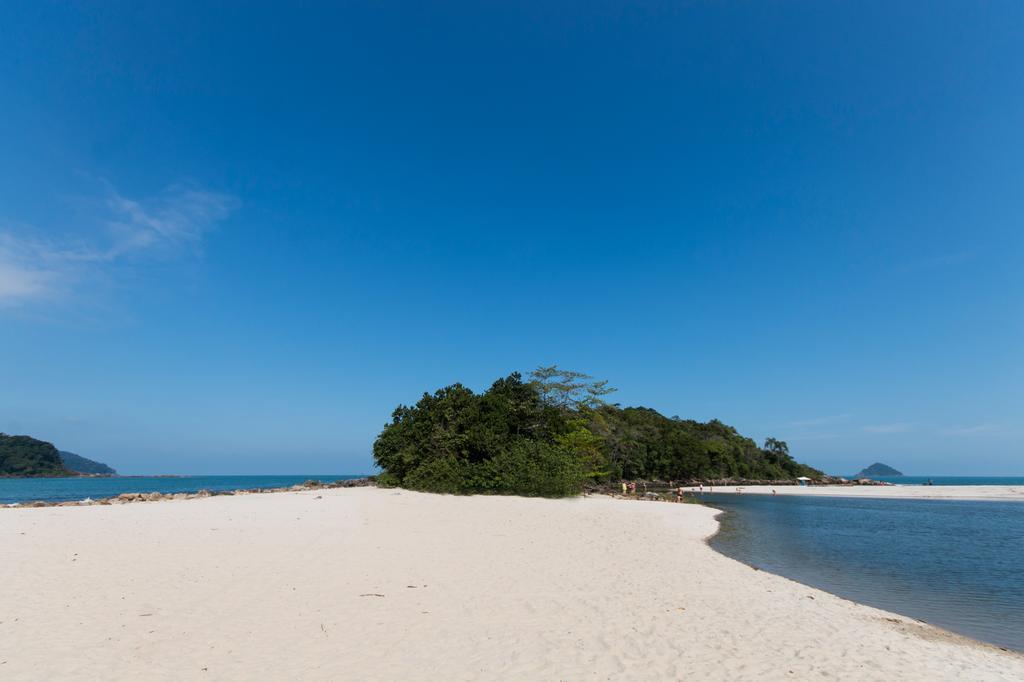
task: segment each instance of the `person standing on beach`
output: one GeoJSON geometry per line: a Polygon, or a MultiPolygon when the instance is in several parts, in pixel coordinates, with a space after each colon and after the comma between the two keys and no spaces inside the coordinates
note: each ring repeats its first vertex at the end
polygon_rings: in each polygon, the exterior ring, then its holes
{"type": "Polygon", "coordinates": [[[628,490],[628,486],[626,482],[622,480],[621,487],[622,491],[622,495],[624,498],[627,494],[628,490]]]}

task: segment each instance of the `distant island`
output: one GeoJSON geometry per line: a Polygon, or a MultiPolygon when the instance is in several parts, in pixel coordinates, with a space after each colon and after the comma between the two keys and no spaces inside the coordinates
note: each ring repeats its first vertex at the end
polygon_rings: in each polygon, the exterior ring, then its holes
{"type": "Polygon", "coordinates": [[[823,473],[791,458],[786,442],[769,437],[762,446],[717,419],[704,423],[677,417],[667,417],[650,408],[609,405],[603,398],[614,391],[605,381],[594,381],[587,375],[550,366],[536,369],[526,381],[518,372],[497,380],[481,395],[457,383],[426,394],[412,407],[399,405],[373,445],[374,460],[383,471],[376,484],[440,493],[533,495],[554,497],[580,494],[587,485],[599,485],[620,480],[668,480],[680,482],[725,479],[793,480],[801,476],[822,479],[823,473]]]}
{"type": "Polygon", "coordinates": [[[903,476],[903,473],[885,464],[876,462],[854,475],[854,478],[863,478],[884,477],[903,476]]]}
{"type": "Polygon", "coordinates": [[[61,477],[81,475],[116,475],[116,471],[105,464],[91,460],[71,452],[59,451],[53,444],[25,435],[11,435],[0,433],[0,477],[61,477]]]}
{"type": "Polygon", "coordinates": [[[65,468],[71,471],[79,474],[98,475],[117,475],[116,471],[106,464],[89,459],[68,451],[58,451],[65,468]]]}
{"type": "Polygon", "coordinates": [[[9,477],[53,477],[72,476],[76,474],[65,466],[58,451],[52,444],[24,435],[9,435],[0,433],[0,476],[9,477]]]}

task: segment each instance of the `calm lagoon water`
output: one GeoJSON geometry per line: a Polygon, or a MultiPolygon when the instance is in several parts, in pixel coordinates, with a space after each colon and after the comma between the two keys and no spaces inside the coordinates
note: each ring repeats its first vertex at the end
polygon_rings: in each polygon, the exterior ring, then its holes
{"type": "Polygon", "coordinates": [[[191,476],[169,477],[97,477],[0,479],[0,505],[39,500],[48,501],[66,501],[110,497],[129,492],[189,493],[202,490],[221,491],[242,489],[283,487],[302,483],[311,479],[324,482],[360,478],[354,475],[265,475],[261,476],[191,476]]]}
{"type": "Polygon", "coordinates": [[[1024,651],[1024,502],[873,499],[711,494],[702,496],[704,502],[723,511],[721,531],[709,542],[715,549],[742,562],[849,599],[917,619],[1003,647],[1024,651]]]}

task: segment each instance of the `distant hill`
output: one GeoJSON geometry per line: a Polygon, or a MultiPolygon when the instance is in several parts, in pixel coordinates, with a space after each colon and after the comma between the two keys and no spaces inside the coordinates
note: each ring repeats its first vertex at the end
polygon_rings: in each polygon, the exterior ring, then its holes
{"type": "Polygon", "coordinates": [[[888,477],[891,476],[903,476],[903,473],[885,464],[876,462],[853,476],[856,478],[888,477]]]}
{"type": "Polygon", "coordinates": [[[75,474],[65,467],[57,450],[52,444],[22,435],[14,436],[0,433],[0,476],[19,477],[70,476],[75,474]]]}
{"type": "Polygon", "coordinates": [[[65,451],[59,451],[60,457],[65,468],[69,469],[70,471],[82,474],[105,475],[115,475],[117,472],[106,464],[91,460],[74,453],[65,451]]]}

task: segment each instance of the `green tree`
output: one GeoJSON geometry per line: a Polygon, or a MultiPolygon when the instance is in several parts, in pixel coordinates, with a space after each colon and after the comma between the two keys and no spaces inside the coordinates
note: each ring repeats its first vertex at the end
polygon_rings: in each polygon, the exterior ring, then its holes
{"type": "Polygon", "coordinates": [[[606,380],[594,381],[592,376],[583,373],[561,369],[556,365],[546,367],[542,366],[531,372],[530,377],[540,394],[543,401],[564,410],[595,409],[607,404],[602,398],[618,390],[609,386],[606,380]]]}
{"type": "Polygon", "coordinates": [[[789,449],[787,443],[769,436],[765,441],[763,449],[781,459],[789,456],[789,449]]]}
{"type": "Polygon", "coordinates": [[[518,372],[497,380],[481,395],[457,383],[422,396],[413,407],[399,405],[373,445],[374,459],[383,471],[378,483],[434,492],[539,495],[567,495],[579,493],[587,481],[627,478],[675,480],[726,478],[791,479],[801,475],[816,477],[822,473],[793,460],[785,442],[769,437],[762,448],[717,418],[705,423],[674,417],[670,419],[649,408],[608,405],[602,398],[613,391],[602,381],[594,381],[589,376],[552,366],[537,368],[526,383],[518,372]]]}
{"type": "Polygon", "coordinates": [[[523,382],[520,374],[515,373],[496,381],[485,393],[478,395],[459,383],[422,396],[414,407],[399,406],[374,444],[374,459],[384,471],[382,482],[431,492],[542,495],[579,494],[586,479],[588,461],[585,457],[594,451],[578,432],[581,427],[570,423],[570,415],[543,400],[535,384],[523,382]]]}

